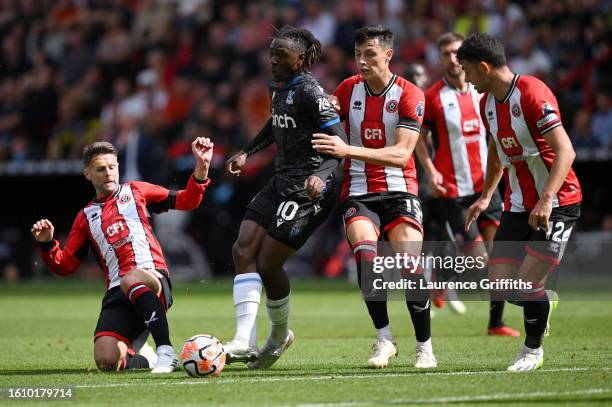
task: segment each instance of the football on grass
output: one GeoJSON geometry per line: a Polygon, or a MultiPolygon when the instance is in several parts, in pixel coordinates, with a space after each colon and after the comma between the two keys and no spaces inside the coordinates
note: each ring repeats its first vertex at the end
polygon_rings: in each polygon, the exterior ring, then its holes
{"type": "Polygon", "coordinates": [[[188,375],[192,377],[218,376],[223,370],[225,366],[226,356],[224,349],[220,341],[212,335],[204,334],[200,334],[194,336],[187,340],[182,349],[180,356],[181,362],[188,375]]]}

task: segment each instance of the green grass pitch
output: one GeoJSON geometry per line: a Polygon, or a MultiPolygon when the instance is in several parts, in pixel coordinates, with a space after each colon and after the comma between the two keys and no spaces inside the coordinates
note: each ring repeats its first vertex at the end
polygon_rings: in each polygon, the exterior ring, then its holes
{"type": "MultiPolygon", "coordinates": [[[[290,325],[296,335],[296,342],[272,369],[264,371],[248,371],[244,365],[231,365],[216,379],[192,379],[181,370],[169,375],[155,376],[144,370],[111,374],[97,372],[93,360],[92,336],[104,288],[100,282],[56,280],[43,283],[28,283],[16,286],[0,286],[0,387],[40,387],[71,386],[76,398],[68,405],[235,405],[262,406],[289,405],[352,406],[422,404],[472,405],[477,404],[530,405],[553,404],[612,404],[612,304],[608,301],[562,301],[552,318],[551,336],[545,340],[545,363],[540,371],[525,374],[504,372],[521,344],[520,339],[485,336],[488,311],[486,302],[467,302],[468,314],[456,317],[447,309],[437,310],[432,323],[434,350],[439,362],[439,368],[424,372],[413,369],[414,337],[405,303],[397,301],[390,303],[391,324],[398,343],[399,355],[385,371],[365,368],[373,337],[373,329],[357,289],[345,282],[322,282],[294,283],[290,325]]],[[[226,342],[234,334],[234,320],[230,281],[176,284],[174,291],[175,304],[169,312],[172,340],[178,349],[190,335],[209,332],[226,342]]],[[[522,329],[522,316],[518,307],[506,304],[506,324],[522,329]]],[[[268,329],[265,307],[261,307],[258,324],[260,346],[265,339],[268,329]]],[[[42,401],[11,401],[3,399],[1,405],[44,405],[42,401]]]]}

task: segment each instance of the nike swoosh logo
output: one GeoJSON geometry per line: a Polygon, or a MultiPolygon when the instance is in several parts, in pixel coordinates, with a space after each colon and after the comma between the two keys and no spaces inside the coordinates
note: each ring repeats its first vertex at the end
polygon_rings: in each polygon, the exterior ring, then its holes
{"type": "Polygon", "coordinates": [[[153,311],[153,312],[148,320],[144,321],[145,325],[148,327],[150,323],[154,322],[158,320],[158,318],[156,318],[156,311],[153,311]]]}
{"type": "Polygon", "coordinates": [[[420,312],[425,310],[429,308],[430,304],[430,301],[428,300],[425,306],[426,307],[420,307],[416,305],[414,305],[412,306],[415,311],[420,312]]]}

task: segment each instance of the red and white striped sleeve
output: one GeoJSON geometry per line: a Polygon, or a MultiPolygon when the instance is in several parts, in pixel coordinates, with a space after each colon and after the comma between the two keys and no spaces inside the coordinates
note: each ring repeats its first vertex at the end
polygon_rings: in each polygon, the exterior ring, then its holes
{"type": "Polygon", "coordinates": [[[38,243],[41,250],[41,256],[45,264],[55,273],[59,275],[68,275],[74,273],[88,252],[89,246],[89,238],[87,230],[87,221],[82,210],[77,216],[73,224],[66,242],[64,249],[61,249],[59,242],[55,239],[49,242],[38,243]]]}
{"type": "Polygon", "coordinates": [[[396,127],[405,128],[419,132],[420,132],[421,127],[425,113],[425,98],[422,90],[409,82],[405,81],[399,103],[399,121],[396,127]]]}
{"type": "Polygon", "coordinates": [[[139,191],[143,196],[147,204],[148,209],[155,213],[167,212],[169,209],[190,210],[197,208],[200,204],[205,191],[210,182],[208,178],[202,182],[197,181],[192,174],[189,179],[186,189],[176,191],[165,188],[161,186],[145,182],[134,181],[130,184],[139,191]]]}
{"type": "Polygon", "coordinates": [[[521,99],[521,103],[525,116],[531,127],[537,129],[538,133],[542,136],[558,126],[562,125],[561,117],[557,100],[551,90],[543,83],[538,80],[534,80],[525,95],[521,99]]]}

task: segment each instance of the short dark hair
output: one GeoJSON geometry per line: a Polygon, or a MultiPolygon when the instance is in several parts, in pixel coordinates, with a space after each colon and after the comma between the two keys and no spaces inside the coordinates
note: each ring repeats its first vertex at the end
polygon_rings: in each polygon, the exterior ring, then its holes
{"type": "Polygon", "coordinates": [[[309,30],[292,27],[286,25],[279,30],[276,35],[275,38],[287,40],[291,42],[295,51],[305,54],[304,61],[304,67],[307,68],[317,63],[320,58],[322,53],[321,48],[321,43],[309,30]]]}
{"type": "Polygon", "coordinates": [[[457,53],[457,57],[460,61],[465,60],[471,62],[486,62],[497,68],[501,67],[507,64],[504,48],[501,42],[497,39],[487,34],[477,33],[471,35],[466,39],[463,42],[457,53]]]}
{"type": "Polygon", "coordinates": [[[117,151],[113,144],[109,142],[94,142],[84,147],[83,152],[83,161],[85,166],[88,166],[95,156],[106,154],[112,154],[116,156],[118,155],[117,151]]]}
{"type": "Polygon", "coordinates": [[[438,50],[439,50],[444,46],[457,41],[464,41],[465,37],[461,34],[454,32],[448,32],[439,36],[436,43],[437,45],[438,50]]]}
{"type": "Polygon", "coordinates": [[[362,44],[370,39],[378,39],[380,44],[385,46],[387,48],[393,48],[394,33],[385,27],[379,24],[370,24],[356,30],[353,34],[353,40],[354,44],[362,44]]]}

